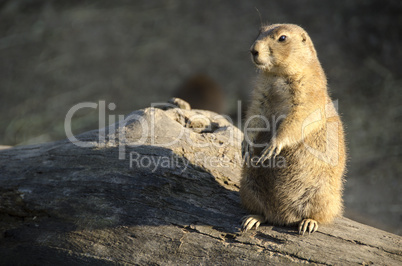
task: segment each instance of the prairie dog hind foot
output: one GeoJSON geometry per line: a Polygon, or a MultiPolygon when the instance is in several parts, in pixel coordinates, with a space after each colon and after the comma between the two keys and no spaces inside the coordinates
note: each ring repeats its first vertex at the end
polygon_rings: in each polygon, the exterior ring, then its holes
{"type": "Polygon", "coordinates": [[[254,226],[256,230],[262,222],[263,224],[266,220],[263,216],[259,215],[248,215],[242,218],[242,231],[247,231],[253,228],[254,226]]]}
{"type": "Polygon", "coordinates": [[[318,228],[318,222],[312,219],[303,219],[299,224],[298,230],[299,234],[304,235],[304,234],[306,231],[310,234],[316,232],[318,228]]]}

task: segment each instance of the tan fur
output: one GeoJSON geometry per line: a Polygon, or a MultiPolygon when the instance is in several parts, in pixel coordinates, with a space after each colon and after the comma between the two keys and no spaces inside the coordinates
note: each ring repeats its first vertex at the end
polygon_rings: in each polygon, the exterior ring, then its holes
{"type": "Polygon", "coordinates": [[[253,60],[261,72],[257,78],[252,100],[247,116],[248,120],[247,128],[263,128],[268,125],[261,119],[251,117],[262,115],[269,121],[270,130],[263,132],[245,130],[245,140],[250,139],[251,143],[244,142],[244,152],[249,152],[250,156],[259,158],[264,151],[277,151],[267,161],[275,162],[282,158],[285,165],[265,167],[249,163],[243,167],[240,194],[243,206],[254,215],[249,216],[257,221],[256,228],[261,221],[279,225],[291,225],[300,224],[301,232],[306,224],[314,228],[311,222],[330,223],[337,216],[341,215],[343,207],[342,198],[343,177],[346,157],[342,124],[328,94],[326,77],[317,57],[317,53],[309,36],[301,27],[289,24],[274,24],[262,28],[258,37],[251,48],[253,60]],[[281,42],[278,40],[283,34],[287,39],[281,42]],[[265,144],[265,147],[252,147],[256,144],[265,144]],[[276,136],[273,129],[276,125],[276,136]],[[254,217],[263,217],[262,220],[254,217]]]}

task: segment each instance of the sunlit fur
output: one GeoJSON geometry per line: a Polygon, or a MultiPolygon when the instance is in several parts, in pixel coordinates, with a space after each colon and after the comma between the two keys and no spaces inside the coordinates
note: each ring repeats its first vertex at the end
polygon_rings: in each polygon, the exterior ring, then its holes
{"type": "MultiPolygon", "coordinates": [[[[247,118],[257,115],[265,116],[271,123],[273,117],[286,117],[277,123],[277,133],[274,137],[272,130],[268,132],[248,132],[249,138],[255,143],[269,143],[277,147],[282,147],[279,156],[285,159],[287,167],[255,167],[246,165],[243,169],[240,192],[242,204],[252,215],[260,215],[265,218],[264,222],[279,225],[297,225],[305,219],[311,219],[321,223],[330,223],[337,216],[343,214],[342,191],[346,156],[342,123],[328,95],[326,78],[309,35],[300,26],[288,24],[276,24],[262,27],[259,35],[250,49],[258,52],[258,56],[252,58],[260,72],[256,79],[251,104],[247,114],[247,118]],[[286,39],[283,43],[277,40],[282,35],[286,35],[286,39]],[[316,153],[323,154],[320,158],[316,153]],[[317,150],[315,154],[310,149],[317,150]]],[[[259,119],[254,119],[249,122],[248,128],[262,128],[267,126],[259,119]]],[[[249,148],[253,155],[260,156],[263,148],[249,148]]]]}

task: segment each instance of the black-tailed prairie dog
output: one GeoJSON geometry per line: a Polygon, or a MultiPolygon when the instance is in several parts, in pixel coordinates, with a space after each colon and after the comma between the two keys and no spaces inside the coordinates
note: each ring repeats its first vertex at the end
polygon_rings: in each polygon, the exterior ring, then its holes
{"type": "Polygon", "coordinates": [[[287,24],[275,24],[262,27],[259,35],[251,47],[252,60],[259,70],[259,74],[256,80],[252,99],[245,122],[244,137],[242,148],[246,161],[242,174],[240,193],[242,204],[251,214],[243,219],[242,230],[248,230],[265,222],[277,225],[298,225],[300,234],[315,232],[320,224],[330,223],[337,216],[342,214],[343,207],[342,198],[343,178],[346,158],[343,127],[334,104],[328,94],[326,77],[318,59],[314,46],[307,32],[297,25],[287,24]]]}

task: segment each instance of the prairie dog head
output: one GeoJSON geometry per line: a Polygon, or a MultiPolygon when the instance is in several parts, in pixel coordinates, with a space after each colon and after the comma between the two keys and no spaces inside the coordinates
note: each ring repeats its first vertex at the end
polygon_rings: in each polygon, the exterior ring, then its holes
{"type": "Polygon", "coordinates": [[[311,64],[311,62],[318,62],[316,52],[312,42],[307,32],[297,25],[289,24],[272,24],[274,25],[265,26],[260,29],[259,35],[253,44],[250,49],[252,60],[257,67],[263,71],[281,74],[295,74],[303,72],[304,68],[311,64]]]}

